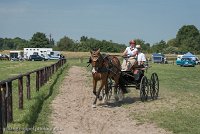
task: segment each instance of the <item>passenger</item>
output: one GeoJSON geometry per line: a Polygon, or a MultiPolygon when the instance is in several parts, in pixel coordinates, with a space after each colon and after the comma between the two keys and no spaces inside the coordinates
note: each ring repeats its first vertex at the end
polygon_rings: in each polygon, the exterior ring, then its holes
{"type": "Polygon", "coordinates": [[[128,46],[123,53],[123,55],[124,59],[121,68],[122,66],[122,71],[129,71],[132,67],[132,66],[136,64],[137,49],[135,46],[135,42],[136,41],[132,40],[128,43],[130,44],[129,48],[128,46]]]}
{"type": "Polygon", "coordinates": [[[142,51],[142,49],[140,45],[136,45],[137,51],[138,49],[137,54],[137,58],[138,66],[141,66],[139,67],[144,66],[144,64],[146,61],[146,57],[144,53],[142,53],[141,49],[142,51]]]}

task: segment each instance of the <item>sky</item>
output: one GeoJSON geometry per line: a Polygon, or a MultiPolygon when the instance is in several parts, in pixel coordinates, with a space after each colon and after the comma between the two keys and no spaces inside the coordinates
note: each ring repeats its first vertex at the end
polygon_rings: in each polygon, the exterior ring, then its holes
{"type": "Polygon", "coordinates": [[[23,39],[30,40],[35,32],[40,32],[45,33],[48,38],[50,34],[56,42],[65,36],[69,37],[75,41],[79,41],[81,36],[86,36],[89,38],[94,38],[98,40],[105,40],[109,41],[111,40],[116,43],[127,44],[132,39],[141,39],[148,43],[153,44],[161,41],[162,40],[167,41],[176,37],[178,30],[185,25],[194,25],[200,30],[200,0],[0,0],[0,38],[12,38],[19,37],[23,39]]]}

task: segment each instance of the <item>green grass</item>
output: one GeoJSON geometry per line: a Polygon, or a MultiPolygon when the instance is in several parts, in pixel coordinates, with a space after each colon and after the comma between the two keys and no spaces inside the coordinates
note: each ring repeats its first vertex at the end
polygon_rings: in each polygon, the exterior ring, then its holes
{"type": "MultiPolygon", "coordinates": [[[[41,122],[44,123],[42,119],[43,118],[39,118],[39,115],[44,107],[48,107],[43,109],[47,110],[45,112],[45,113],[42,117],[45,118],[45,114],[48,113],[49,106],[44,104],[49,102],[47,101],[50,100],[52,93],[53,95],[53,90],[59,86],[62,77],[60,76],[64,75],[63,72],[66,69],[59,69],[46,84],[42,87],[41,87],[39,92],[36,92],[35,85],[36,85],[35,80],[35,73],[31,75],[31,98],[30,100],[26,99],[26,79],[24,76],[23,81],[23,91],[24,107],[22,110],[18,109],[18,89],[17,85],[18,85],[17,80],[13,81],[12,86],[13,84],[13,116],[14,120],[13,122],[8,124],[7,129],[13,128],[15,129],[21,128],[19,129],[35,127],[37,125],[42,126],[40,124],[40,123],[37,124],[38,120],[42,120],[41,122]]],[[[21,73],[24,74],[24,73],[50,65],[56,62],[57,61],[37,62],[27,62],[29,61],[22,62],[18,62],[2,61],[4,62],[0,62],[1,63],[0,70],[1,76],[0,74],[0,79],[3,80],[6,78],[8,78],[12,77],[21,73]],[[7,67],[7,69],[5,72],[5,67],[7,67]]],[[[13,131],[5,131],[5,133],[25,133],[22,131],[17,132],[17,130],[13,131]]],[[[49,124],[45,124],[46,127],[49,124]]],[[[43,125],[42,125],[43,128],[45,126],[43,125]]],[[[65,64],[65,68],[67,67],[65,64]]]]}
{"type": "MultiPolygon", "coordinates": [[[[136,102],[132,104],[128,104],[124,103],[122,106],[128,109],[133,111],[130,114],[130,118],[138,119],[138,124],[148,122],[157,124],[160,127],[177,134],[196,134],[200,133],[200,92],[199,87],[200,83],[199,78],[200,66],[192,67],[181,67],[176,65],[170,64],[150,64],[151,68],[150,67],[145,75],[149,79],[154,71],[158,74],[160,85],[160,91],[158,100],[153,100],[155,101],[149,100],[148,102],[140,103],[136,102]]],[[[83,59],[83,63],[78,59],[71,59],[67,61],[69,62],[70,66],[75,65],[79,66],[86,67],[88,59],[83,59]]],[[[134,88],[129,90],[134,90],[133,93],[126,95],[128,97],[138,98],[139,96],[138,92],[134,88]]],[[[87,69],[89,72],[91,69],[91,65],[87,69]]]]}
{"type": "MultiPolygon", "coordinates": [[[[132,109],[130,117],[138,120],[138,124],[146,122],[154,123],[163,128],[176,134],[196,134],[200,133],[200,92],[199,87],[200,83],[199,78],[200,66],[192,67],[180,67],[175,65],[169,64],[151,64],[152,67],[148,69],[148,72],[144,74],[149,78],[153,72],[156,72],[158,75],[160,83],[160,91],[158,100],[150,100],[146,102],[142,103],[141,102],[137,103],[137,101],[132,104],[123,104],[123,108],[124,107],[130,110],[132,109]]],[[[17,106],[15,110],[16,110],[13,124],[10,124],[11,127],[29,127],[33,125],[36,127],[51,127],[51,124],[49,124],[49,116],[51,113],[51,109],[50,104],[53,99],[56,95],[58,93],[59,85],[62,81],[68,69],[69,68],[74,65],[79,66],[86,67],[89,72],[92,66],[87,67],[87,63],[88,59],[82,59],[84,60],[74,59],[68,59],[67,69],[57,73],[48,83],[48,84],[41,88],[40,92],[36,93],[33,89],[32,99],[26,102],[24,102],[25,106],[24,110],[18,110],[17,106]]],[[[132,97],[130,93],[130,97],[136,98],[136,93],[132,97]]],[[[137,90],[131,89],[135,92],[137,90]]],[[[32,133],[38,133],[37,131],[32,133]]],[[[139,96],[137,93],[137,97],[139,96]]],[[[18,104],[18,102],[15,103],[18,104]]]]}
{"type": "MultiPolygon", "coordinates": [[[[36,113],[40,113],[35,117],[37,117],[34,126],[44,128],[44,127],[49,128],[53,128],[50,123],[50,117],[52,113],[52,109],[51,104],[52,101],[56,96],[59,92],[59,90],[61,83],[66,75],[67,72],[69,67],[67,66],[70,64],[66,64],[63,69],[61,69],[59,73],[55,76],[53,78],[50,85],[49,83],[46,87],[48,91],[43,99],[38,99],[43,101],[40,102],[39,108],[38,106],[36,113]]],[[[38,134],[39,132],[35,131],[37,132],[32,131],[32,133],[34,133],[38,134]]],[[[46,133],[48,133],[51,131],[46,131],[46,133]]],[[[31,124],[29,125],[32,125],[28,127],[30,127],[33,125],[31,124]]]]}
{"type": "Polygon", "coordinates": [[[14,76],[16,76],[20,74],[23,74],[27,72],[32,71],[36,69],[42,68],[42,67],[50,65],[56,62],[56,61],[51,60],[53,61],[33,61],[35,62],[29,61],[25,61],[21,62],[15,61],[0,61],[0,80],[4,80],[8,78],[10,78],[14,76]]]}
{"type": "Polygon", "coordinates": [[[148,107],[143,111],[138,112],[133,112],[131,115],[135,118],[144,123],[146,121],[153,122],[164,128],[177,134],[196,134],[200,133],[200,92],[199,87],[200,83],[199,78],[200,66],[192,67],[181,67],[176,65],[168,64],[150,64],[153,66],[148,71],[147,75],[149,79],[152,72],[156,72],[158,75],[160,83],[160,96],[158,100],[152,101],[142,104],[148,107]]]}
{"type": "MultiPolygon", "coordinates": [[[[200,133],[200,92],[199,88],[200,84],[199,78],[200,80],[200,66],[198,65],[194,67],[181,67],[176,65],[170,64],[150,64],[151,68],[149,68],[145,74],[149,80],[152,73],[155,72],[158,74],[160,85],[160,91],[158,100],[153,100],[155,101],[149,100],[148,102],[140,103],[136,102],[132,104],[128,104],[124,103],[123,107],[130,109],[130,107],[134,109],[129,116],[138,120],[138,124],[146,122],[154,123],[163,128],[176,134],[196,134],[200,133]]],[[[79,59],[72,59],[68,61],[71,65],[74,65],[86,67],[88,59],[84,59],[82,64],[79,59]]],[[[138,93],[134,88],[129,90],[134,90],[133,93],[126,95],[126,96],[135,98],[140,97],[138,93]]],[[[87,69],[89,72],[91,69],[91,65],[87,69]]],[[[119,60],[122,61],[122,59],[119,60]]]]}

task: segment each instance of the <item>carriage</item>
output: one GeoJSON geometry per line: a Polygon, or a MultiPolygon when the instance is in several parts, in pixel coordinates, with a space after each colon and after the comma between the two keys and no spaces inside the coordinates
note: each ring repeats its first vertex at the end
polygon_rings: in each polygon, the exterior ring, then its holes
{"type": "MultiPolygon", "coordinates": [[[[153,100],[158,98],[159,90],[159,81],[157,73],[152,73],[150,79],[147,78],[147,76],[145,76],[145,71],[146,73],[149,67],[150,66],[145,65],[132,69],[134,70],[128,71],[121,71],[120,80],[120,87],[118,87],[118,91],[117,94],[120,95],[122,91],[126,91],[126,88],[133,87],[137,89],[135,90],[139,90],[140,98],[142,102],[147,101],[147,100],[150,96],[153,100]]],[[[108,79],[108,87],[110,95],[111,98],[112,93],[113,83],[111,79],[108,79]]]]}
{"type": "Polygon", "coordinates": [[[149,92],[152,99],[157,99],[159,91],[159,82],[158,75],[155,73],[152,74],[150,79],[146,79],[148,78],[144,75],[145,69],[147,72],[148,66],[138,66],[137,68],[133,67],[131,71],[121,71],[121,67],[119,59],[116,56],[103,54],[100,53],[100,49],[99,49],[97,50],[90,51],[91,55],[89,59],[88,63],[92,65],[93,88],[93,93],[96,97],[93,103],[93,107],[97,107],[96,106],[97,99],[102,100],[102,97],[104,100],[108,100],[111,98],[113,90],[111,89],[114,89],[114,96],[116,100],[118,100],[120,96],[124,94],[126,90],[127,87],[136,87],[137,90],[139,88],[141,101],[147,101],[149,94],[149,92]],[[100,80],[100,85],[97,91],[96,89],[98,80],[99,82],[100,80]],[[105,86],[105,90],[102,90],[104,86],[105,86]]]}

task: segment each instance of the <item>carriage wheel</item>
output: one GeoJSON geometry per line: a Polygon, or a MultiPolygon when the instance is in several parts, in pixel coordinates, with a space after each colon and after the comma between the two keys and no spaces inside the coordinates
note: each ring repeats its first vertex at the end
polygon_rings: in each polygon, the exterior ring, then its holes
{"type": "Polygon", "coordinates": [[[151,98],[153,99],[157,99],[158,98],[159,90],[159,82],[158,75],[155,73],[154,72],[151,76],[151,86],[150,90],[151,98]]]}
{"type": "Polygon", "coordinates": [[[140,97],[141,101],[147,101],[149,89],[148,82],[148,80],[146,76],[143,76],[140,83],[140,97]]]}

